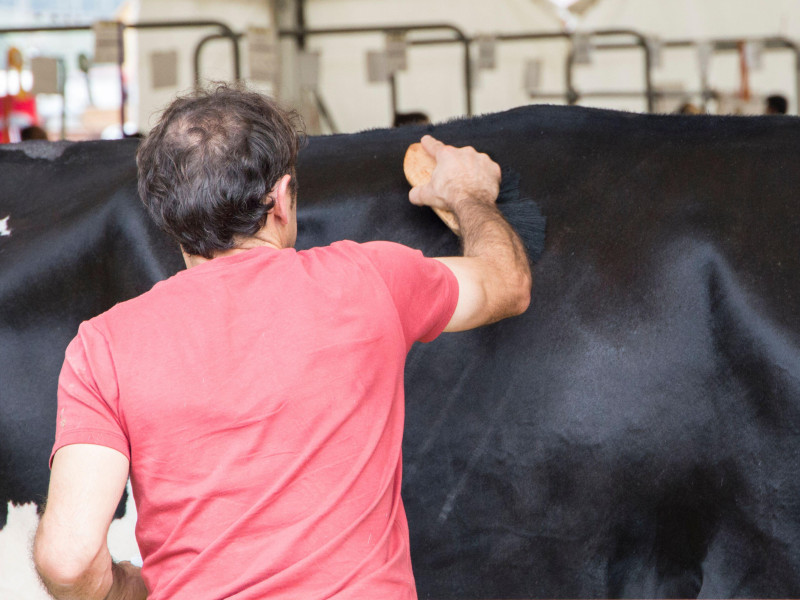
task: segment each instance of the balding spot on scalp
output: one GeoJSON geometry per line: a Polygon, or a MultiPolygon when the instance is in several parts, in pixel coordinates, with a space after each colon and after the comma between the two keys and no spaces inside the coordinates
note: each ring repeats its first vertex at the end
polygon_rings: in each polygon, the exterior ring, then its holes
{"type": "Polygon", "coordinates": [[[224,150],[225,146],[231,140],[243,137],[250,133],[250,129],[221,111],[212,109],[201,115],[183,115],[166,129],[166,136],[174,143],[196,145],[200,143],[205,151],[224,150]]]}
{"type": "Polygon", "coordinates": [[[203,142],[207,142],[209,137],[209,136],[205,129],[198,126],[194,126],[189,128],[187,132],[188,136],[192,141],[203,142]]]}

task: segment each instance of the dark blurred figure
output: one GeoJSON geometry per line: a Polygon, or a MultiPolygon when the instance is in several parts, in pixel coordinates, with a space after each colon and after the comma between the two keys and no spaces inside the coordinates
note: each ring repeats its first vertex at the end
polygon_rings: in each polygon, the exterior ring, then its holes
{"type": "Polygon", "coordinates": [[[407,113],[395,113],[393,127],[399,127],[409,125],[413,125],[430,124],[430,119],[424,112],[409,112],[407,113]]]}
{"type": "Polygon", "coordinates": [[[782,115],[787,114],[788,108],[788,100],[782,95],[772,95],[766,98],[765,114],[772,115],[782,115]]]}
{"type": "Polygon", "coordinates": [[[702,114],[702,110],[694,104],[690,102],[684,102],[675,112],[675,114],[688,115],[695,115],[702,114]]]}
{"type": "Polygon", "coordinates": [[[20,130],[20,141],[37,140],[49,140],[46,131],[42,128],[35,125],[31,125],[20,130]]]}

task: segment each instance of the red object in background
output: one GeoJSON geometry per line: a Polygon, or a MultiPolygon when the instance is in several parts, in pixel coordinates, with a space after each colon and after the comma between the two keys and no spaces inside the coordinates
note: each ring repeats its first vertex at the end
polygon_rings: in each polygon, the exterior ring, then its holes
{"type": "Polygon", "coordinates": [[[26,127],[39,124],[38,115],[36,108],[36,101],[35,96],[27,94],[21,94],[17,96],[4,96],[0,97],[0,143],[16,142],[20,141],[20,130],[26,127]]]}
{"type": "Polygon", "coordinates": [[[740,98],[744,101],[749,101],[751,98],[751,94],[749,82],[749,71],[750,67],[746,50],[746,46],[745,42],[741,41],[737,44],[738,48],[740,72],[740,98]]]}

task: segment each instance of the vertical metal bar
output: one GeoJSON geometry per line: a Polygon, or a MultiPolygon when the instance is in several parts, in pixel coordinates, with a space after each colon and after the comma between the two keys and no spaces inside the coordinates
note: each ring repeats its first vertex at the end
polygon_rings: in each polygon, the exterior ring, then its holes
{"type": "MultiPolygon", "coordinates": [[[[711,98],[711,93],[709,85],[709,71],[710,69],[701,65],[701,87],[703,100],[702,103],[702,108],[704,113],[708,113],[708,102],[711,98]]],[[[707,42],[713,46],[711,46],[713,52],[715,48],[714,42],[707,42]]],[[[699,46],[695,43],[695,48],[699,51],[699,46]]]]}
{"type": "Polygon", "coordinates": [[[574,43],[574,38],[572,34],[569,35],[570,48],[566,58],[565,67],[566,89],[566,99],[568,105],[575,105],[579,99],[579,95],[574,87],[573,75],[575,54],[574,43]]]}
{"type": "Polygon", "coordinates": [[[465,92],[466,114],[471,117],[473,115],[472,98],[472,90],[473,86],[472,81],[472,69],[470,51],[470,44],[471,40],[465,36],[461,36],[464,49],[464,78],[465,92]]]}
{"type": "Polygon", "coordinates": [[[390,102],[392,117],[392,121],[393,123],[397,115],[397,85],[396,80],[395,73],[393,73],[389,76],[390,94],[390,102]]]}
{"type": "Polygon", "coordinates": [[[795,114],[800,115],[800,50],[793,48],[795,68],[795,114]]]}
{"type": "Polygon", "coordinates": [[[326,104],[318,91],[314,90],[312,93],[321,116],[327,123],[330,131],[333,135],[339,133],[337,125],[331,116],[326,104]]]}
{"type": "Polygon", "coordinates": [[[296,39],[299,50],[305,50],[306,46],[306,37],[304,32],[306,28],[305,9],[304,0],[295,0],[296,4],[295,6],[296,10],[296,25],[299,33],[296,39]]]}
{"type": "Polygon", "coordinates": [[[200,54],[201,50],[207,42],[222,37],[218,34],[212,34],[201,39],[196,46],[193,57],[194,81],[195,90],[200,88],[200,54]]]}
{"type": "Polygon", "coordinates": [[[124,66],[124,41],[123,36],[125,27],[123,23],[117,21],[118,35],[118,61],[121,95],[120,112],[121,137],[125,138],[124,124],[125,126],[125,110],[127,99],[127,95],[125,82],[123,64],[124,66]]]}
{"type": "Polygon", "coordinates": [[[791,46],[795,56],[795,83],[796,87],[795,94],[796,92],[795,103],[795,114],[800,115],[800,48],[794,45],[791,46]]]}
{"type": "Polygon", "coordinates": [[[637,34],[636,34],[640,46],[644,53],[644,70],[646,95],[647,109],[647,113],[654,113],[654,95],[652,81],[652,62],[651,49],[645,38],[637,34]]]}
{"type": "Polygon", "coordinates": [[[234,71],[234,77],[237,82],[241,81],[241,77],[240,50],[238,40],[241,38],[234,35],[230,37],[232,44],[233,51],[234,71]]]}
{"type": "Polygon", "coordinates": [[[66,68],[64,58],[59,58],[58,61],[59,91],[62,101],[61,109],[60,138],[62,141],[66,139],[66,114],[67,110],[65,89],[66,81],[66,68]]]}

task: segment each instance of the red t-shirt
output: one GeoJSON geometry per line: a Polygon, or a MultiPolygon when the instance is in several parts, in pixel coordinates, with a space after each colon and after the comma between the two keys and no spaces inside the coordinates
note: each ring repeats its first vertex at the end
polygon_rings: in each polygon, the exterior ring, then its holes
{"type": "Polygon", "coordinates": [[[137,537],[144,563],[142,572],[152,600],[258,599],[407,599],[416,597],[409,552],[408,528],[400,494],[404,407],[403,374],[405,357],[414,340],[431,341],[444,329],[456,306],[459,286],[451,271],[441,263],[398,244],[343,242],[302,252],[264,247],[210,261],[179,273],[145,293],[83,324],[68,348],[59,383],[56,443],[53,452],[68,444],[89,443],[112,447],[130,458],[132,487],[138,510],[137,537]]]}

